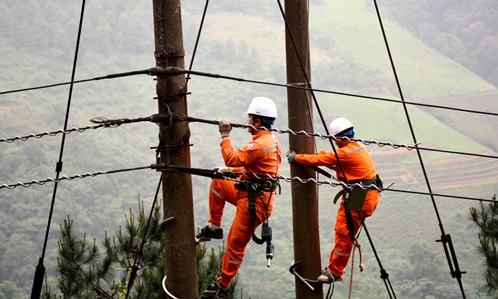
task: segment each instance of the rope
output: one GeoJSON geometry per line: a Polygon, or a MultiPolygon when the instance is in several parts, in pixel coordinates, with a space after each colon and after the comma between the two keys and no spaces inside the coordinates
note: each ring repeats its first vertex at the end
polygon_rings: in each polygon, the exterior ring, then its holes
{"type": "Polygon", "coordinates": [[[361,245],[357,239],[355,239],[353,248],[352,257],[351,268],[350,283],[349,290],[349,294],[348,298],[350,299],[352,294],[353,281],[354,269],[355,253],[357,247],[359,251],[360,264],[359,266],[360,272],[363,272],[364,270],[364,266],[362,256],[361,245]]]}

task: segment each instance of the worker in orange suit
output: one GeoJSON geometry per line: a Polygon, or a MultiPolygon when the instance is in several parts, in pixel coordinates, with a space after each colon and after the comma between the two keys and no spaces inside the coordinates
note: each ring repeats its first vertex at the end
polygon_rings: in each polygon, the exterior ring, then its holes
{"type": "Polygon", "coordinates": [[[273,210],[275,187],[268,188],[268,184],[276,187],[276,180],[272,180],[269,176],[277,176],[282,157],[281,149],[278,140],[271,131],[256,128],[264,127],[270,129],[277,115],[276,105],[271,99],[264,97],[257,97],[252,100],[247,111],[248,117],[247,124],[254,126],[247,129],[252,135],[252,140],[242,148],[235,150],[232,146],[230,139],[231,126],[228,120],[219,120],[219,129],[222,139],[220,146],[222,154],[226,167],[217,170],[223,172],[240,172],[244,173],[238,177],[242,182],[236,182],[232,180],[213,179],[210,186],[209,197],[209,209],[210,215],[208,219],[209,224],[196,235],[197,242],[207,241],[214,239],[223,239],[222,220],[223,213],[226,202],[236,206],[236,212],[227,239],[227,247],[223,257],[221,275],[215,284],[209,286],[202,295],[201,299],[214,298],[229,298],[228,287],[240,268],[246,248],[257,226],[269,218],[273,210]],[[249,206],[251,197],[256,208],[251,217],[249,206]],[[251,185],[257,191],[248,191],[247,184],[251,185]]]}
{"type": "MultiPolygon", "coordinates": [[[[289,163],[296,163],[311,166],[327,166],[335,168],[337,178],[341,181],[345,182],[344,174],[349,184],[361,183],[366,186],[381,186],[380,178],[377,175],[374,163],[365,146],[357,142],[344,139],[339,139],[335,141],[337,147],[336,154],[332,151],[321,151],[315,154],[297,154],[293,151],[287,156],[289,163]],[[342,166],[344,173],[340,170],[339,161],[342,166]]],[[[319,282],[330,283],[336,281],[341,281],[350,257],[354,243],[354,239],[361,224],[362,220],[372,215],[378,204],[379,195],[379,191],[374,188],[361,193],[360,199],[364,200],[363,205],[357,210],[350,210],[345,206],[349,201],[346,196],[349,198],[348,189],[344,188],[342,194],[342,200],[337,214],[335,228],[335,245],[331,251],[328,265],[317,279],[319,282]],[[348,217],[350,220],[348,226],[348,217]],[[350,228],[353,230],[352,234],[350,228]]],[[[355,132],[353,124],[348,120],[344,118],[337,118],[331,122],[329,127],[330,135],[337,137],[345,137],[353,138],[355,132]]]]}

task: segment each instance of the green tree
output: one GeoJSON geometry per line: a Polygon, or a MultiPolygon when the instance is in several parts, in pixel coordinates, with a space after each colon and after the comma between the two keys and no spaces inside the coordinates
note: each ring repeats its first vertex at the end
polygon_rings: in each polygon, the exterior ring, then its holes
{"type": "MultiPolygon", "coordinates": [[[[471,220],[476,224],[479,229],[478,235],[480,243],[479,251],[486,261],[486,267],[485,272],[486,286],[490,293],[494,293],[494,295],[498,295],[498,256],[497,252],[498,234],[498,202],[491,202],[486,206],[481,200],[479,208],[472,207],[470,208],[471,220]]],[[[492,197],[496,201],[496,195],[492,197]]]]}
{"type": "MultiPolygon", "coordinates": [[[[106,232],[102,245],[104,253],[94,240],[88,241],[85,233],[81,238],[74,227],[74,221],[69,217],[60,225],[61,237],[58,243],[58,271],[60,275],[57,280],[59,295],[52,293],[52,287],[45,284],[42,296],[47,299],[62,295],[63,298],[125,298],[129,291],[128,298],[168,298],[162,287],[162,280],[165,274],[163,254],[164,244],[163,234],[160,228],[161,219],[159,206],[154,208],[150,223],[145,213],[143,202],[139,202],[139,211],[135,213],[131,210],[126,217],[126,227],[121,227],[114,237],[110,237],[106,232]]],[[[210,284],[214,283],[220,272],[224,247],[212,248],[210,254],[206,257],[207,249],[206,244],[197,246],[198,282],[199,295],[210,284]]],[[[237,296],[236,286],[236,278],[230,287],[230,295],[237,296]]]]}

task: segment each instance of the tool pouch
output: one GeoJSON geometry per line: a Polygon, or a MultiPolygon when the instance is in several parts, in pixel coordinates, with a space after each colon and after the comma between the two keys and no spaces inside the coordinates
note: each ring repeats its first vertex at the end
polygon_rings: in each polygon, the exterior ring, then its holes
{"type": "Polygon", "coordinates": [[[347,208],[350,210],[361,210],[365,201],[368,189],[363,189],[360,187],[354,187],[351,192],[348,203],[347,208]]]}

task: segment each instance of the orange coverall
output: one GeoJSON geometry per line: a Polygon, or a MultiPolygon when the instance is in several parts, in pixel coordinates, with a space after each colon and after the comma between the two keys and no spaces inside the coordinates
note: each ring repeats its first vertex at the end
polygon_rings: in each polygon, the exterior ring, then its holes
{"type": "MultiPolygon", "coordinates": [[[[212,179],[209,194],[209,206],[210,216],[207,221],[215,225],[221,226],[225,203],[228,202],[236,206],[236,213],[227,237],[227,248],[223,256],[221,276],[217,280],[221,286],[228,287],[240,268],[247,246],[257,226],[267,219],[273,211],[274,192],[262,192],[255,194],[255,202],[257,209],[254,228],[251,222],[249,211],[248,192],[235,189],[235,181],[212,179]]],[[[260,175],[267,175],[276,176],[282,159],[281,149],[278,140],[270,131],[259,130],[252,137],[252,141],[240,149],[234,150],[229,139],[223,140],[220,145],[223,158],[227,167],[234,167],[233,172],[254,173],[260,175]]],[[[241,175],[242,180],[248,178],[241,175]]]]}
{"type": "MultiPolygon", "coordinates": [[[[372,179],[376,178],[376,170],[372,159],[365,147],[357,142],[352,142],[336,150],[336,151],[349,183],[362,180],[372,179]]],[[[335,244],[330,253],[328,267],[332,274],[339,277],[343,275],[352,251],[353,243],[349,234],[349,230],[347,226],[343,195],[341,204],[337,214],[335,228],[335,244]]],[[[344,181],[343,175],[338,164],[338,160],[333,151],[321,151],[315,154],[296,154],[295,159],[296,163],[311,166],[333,166],[336,170],[336,175],[339,180],[344,181]]],[[[372,215],[378,204],[379,194],[378,190],[368,190],[361,212],[362,219],[364,219],[372,215]]],[[[361,219],[359,216],[359,211],[351,211],[351,215],[354,223],[354,234],[355,236],[361,224],[361,219]]]]}

